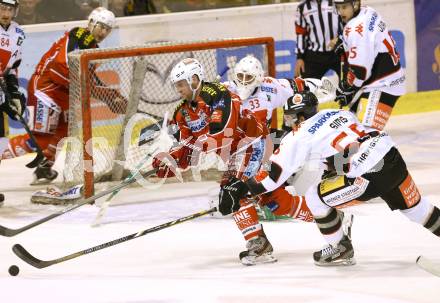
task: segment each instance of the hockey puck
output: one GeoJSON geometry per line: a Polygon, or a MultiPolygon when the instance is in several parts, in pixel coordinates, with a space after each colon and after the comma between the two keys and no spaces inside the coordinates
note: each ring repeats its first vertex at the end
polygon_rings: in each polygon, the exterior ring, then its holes
{"type": "Polygon", "coordinates": [[[9,274],[12,276],[17,276],[19,272],[19,267],[15,265],[11,265],[8,270],[9,274]]]}

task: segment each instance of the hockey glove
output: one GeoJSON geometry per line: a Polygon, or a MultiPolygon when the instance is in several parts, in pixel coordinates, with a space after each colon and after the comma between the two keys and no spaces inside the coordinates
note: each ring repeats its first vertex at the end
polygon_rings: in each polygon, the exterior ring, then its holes
{"type": "Polygon", "coordinates": [[[230,214],[239,210],[240,206],[240,200],[247,196],[248,188],[246,184],[242,181],[234,177],[230,178],[228,183],[221,187],[219,195],[219,205],[218,209],[223,216],[230,214]]]}
{"type": "Polygon", "coordinates": [[[175,160],[170,154],[165,152],[161,152],[156,155],[153,160],[152,165],[155,170],[156,168],[156,175],[160,178],[166,178],[175,176],[176,171],[177,167],[177,164],[175,160]]]}
{"type": "Polygon", "coordinates": [[[160,178],[165,178],[172,177],[176,175],[176,168],[185,169],[189,166],[191,161],[192,149],[186,146],[182,146],[177,149],[171,149],[169,153],[162,152],[157,154],[154,158],[152,164],[153,168],[157,169],[156,175],[160,178]]]}
{"type": "Polygon", "coordinates": [[[11,94],[11,99],[9,102],[9,110],[11,111],[11,115],[15,118],[16,114],[22,116],[24,112],[26,100],[25,96],[20,92],[18,91],[11,94]]]}
{"type": "Polygon", "coordinates": [[[341,82],[340,80],[339,86],[336,92],[336,95],[335,102],[338,102],[340,107],[341,108],[348,105],[352,102],[354,96],[359,89],[355,86],[349,84],[346,80],[342,80],[341,82]]]}

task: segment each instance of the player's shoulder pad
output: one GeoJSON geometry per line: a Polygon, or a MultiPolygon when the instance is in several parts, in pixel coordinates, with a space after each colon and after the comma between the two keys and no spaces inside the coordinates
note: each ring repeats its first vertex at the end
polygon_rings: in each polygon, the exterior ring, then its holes
{"type": "Polygon", "coordinates": [[[173,114],[173,120],[176,120],[176,118],[178,114],[182,109],[182,108],[186,102],[186,100],[181,100],[177,106],[176,107],[173,114]]]}
{"type": "Polygon", "coordinates": [[[301,130],[306,130],[308,134],[314,135],[317,131],[321,129],[322,126],[340,112],[340,110],[329,109],[327,110],[322,110],[320,111],[312,117],[305,121],[304,125],[302,126],[301,130]]]}
{"type": "Polygon", "coordinates": [[[22,37],[22,39],[25,39],[25,34],[24,30],[20,27],[20,25],[14,21],[11,21],[11,25],[15,28],[15,33],[16,33],[22,37]]]}
{"type": "Polygon", "coordinates": [[[202,87],[200,92],[200,96],[205,103],[212,107],[217,107],[218,103],[221,102],[226,99],[230,100],[230,94],[226,86],[221,83],[217,82],[203,82],[202,87]]]}
{"type": "Polygon", "coordinates": [[[96,47],[97,43],[93,36],[88,29],[80,27],[75,27],[69,31],[69,51],[71,51],[77,49],[87,49],[96,47]]]}

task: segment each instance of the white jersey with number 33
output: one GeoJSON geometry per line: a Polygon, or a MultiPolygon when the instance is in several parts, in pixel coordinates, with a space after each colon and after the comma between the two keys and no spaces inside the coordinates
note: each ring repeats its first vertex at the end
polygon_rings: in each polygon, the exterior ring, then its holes
{"type": "Polygon", "coordinates": [[[349,177],[357,177],[369,171],[378,164],[389,150],[395,145],[386,132],[378,132],[374,129],[361,125],[353,113],[343,110],[323,110],[318,113],[301,124],[299,129],[286,135],[281,142],[279,149],[275,151],[269,160],[280,168],[281,174],[275,182],[268,176],[263,179],[261,183],[267,191],[272,191],[280,186],[293,174],[299,171],[306,165],[317,165],[323,162],[329,157],[333,156],[342,152],[349,146],[358,145],[358,150],[348,159],[336,166],[342,166],[342,164],[349,163],[349,170],[345,173],[349,177]],[[379,135],[370,138],[368,134],[375,132],[379,135]],[[365,141],[359,140],[364,137],[365,141]],[[363,142],[359,146],[359,141],[363,142]]]}
{"type": "MultiPolygon", "coordinates": [[[[242,100],[242,109],[247,109],[251,111],[262,121],[269,121],[271,118],[273,109],[283,106],[289,97],[293,96],[293,91],[287,79],[277,79],[270,77],[264,77],[262,84],[257,88],[255,93],[250,96],[245,100],[242,100]]],[[[233,81],[224,83],[228,90],[236,94],[237,92],[237,87],[233,81]]]]}

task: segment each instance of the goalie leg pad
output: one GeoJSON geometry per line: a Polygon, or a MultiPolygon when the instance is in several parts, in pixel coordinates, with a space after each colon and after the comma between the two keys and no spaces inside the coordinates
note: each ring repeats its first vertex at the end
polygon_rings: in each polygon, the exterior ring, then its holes
{"type": "Polygon", "coordinates": [[[72,203],[82,198],[83,186],[84,185],[80,184],[72,187],[64,191],[57,187],[53,185],[46,188],[46,190],[40,190],[32,194],[31,199],[32,203],[44,204],[61,205],[72,203]]]}

